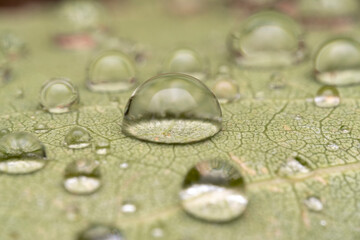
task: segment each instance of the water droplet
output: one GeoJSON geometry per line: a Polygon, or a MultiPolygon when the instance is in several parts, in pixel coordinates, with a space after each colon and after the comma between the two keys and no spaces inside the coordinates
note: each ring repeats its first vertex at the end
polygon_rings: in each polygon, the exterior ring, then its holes
{"type": "Polygon", "coordinates": [[[127,165],[129,164],[125,162],[120,164],[120,168],[124,169],[128,168],[129,165],[127,165]]]}
{"type": "Polygon", "coordinates": [[[275,73],[271,75],[270,80],[268,85],[270,89],[278,90],[283,88],[286,87],[286,83],[282,74],[278,73],[275,73]]]}
{"type": "Polygon", "coordinates": [[[130,202],[124,202],[121,207],[121,212],[127,214],[131,213],[135,213],[137,210],[137,209],[136,205],[130,202]]]}
{"type": "Polygon", "coordinates": [[[77,240],[125,240],[125,238],[121,232],[116,228],[112,226],[108,226],[99,224],[95,224],[82,231],[78,236],[77,240]]]}
{"type": "Polygon", "coordinates": [[[107,155],[109,151],[110,147],[110,144],[108,140],[103,139],[103,140],[97,142],[95,148],[97,154],[100,155],[107,155]]]}
{"type": "Polygon", "coordinates": [[[340,96],[338,91],[335,87],[331,86],[323,86],[318,90],[314,99],[314,101],[316,106],[326,108],[331,107],[335,107],[339,105],[340,103],[340,96]]]}
{"type": "Polygon", "coordinates": [[[10,130],[6,128],[2,129],[0,131],[0,137],[1,137],[11,132],[10,131],[10,130]]]}
{"type": "Polygon", "coordinates": [[[351,130],[348,126],[342,125],[339,130],[340,130],[341,133],[350,133],[351,130]]]}
{"type": "Polygon", "coordinates": [[[311,196],[313,197],[309,197],[306,199],[304,201],[305,206],[310,210],[315,212],[319,212],[323,210],[323,204],[319,198],[315,197],[311,196]]]}
{"type": "Polygon", "coordinates": [[[153,142],[168,143],[186,143],[199,141],[211,137],[221,130],[221,110],[218,101],[212,92],[201,82],[193,77],[182,74],[163,74],[155,77],[145,82],[135,90],[128,102],[125,111],[122,129],[125,134],[140,139],[153,142]]]}
{"type": "Polygon", "coordinates": [[[326,148],[331,151],[336,151],[340,148],[339,147],[338,145],[334,143],[331,143],[327,145],[326,148]]]}
{"type": "Polygon", "coordinates": [[[206,221],[215,222],[224,222],[232,220],[240,216],[245,211],[248,201],[247,197],[244,194],[245,185],[242,177],[238,170],[231,165],[223,161],[205,161],[197,164],[188,172],[184,180],[180,196],[182,207],[187,213],[195,217],[206,221]]]}
{"type": "Polygon", "coordinates": [[[285,163],[280,166],[277,172],[280,176],[284,177],[293,178],[299,178],[307,176],[311,173],[310,169],[312,169],[308,166],[307,162],[302,159],[298,157],[293,157],[288,159],[285,163]]]}
{"type": "Polygon", "coordinates": [[[134,86],[135,82],[135,65],[129,57],[123,53],[119,51],[106,51],[95,57],[91,63],[88,68],[87,85],[90,90],[95,91],[101,92],[112,91],[124,91],[128,90],[134,86]]]}
{"type": "Polygon", "coordinates": [[[328,226],[327,225],[327,221],[325,220],[320,220],[320,225],[324,227],[328,226]]]}
{"type": "Polygon", "coordinates": [[[356,41],[352,39],[348,38],[337,38],[339,39],[334,39],[327,42],[322,45],[316,55],[314,65],[315,63],[315,72],[317,80],[325,84],[334,85],[344,85],[360,83],[360,44],[356,41]]]}
{"type": "Polygon", "coordinates": [[[44,145],[34,136],[32,134],[24,132],[18,132],[14,133],[10,133],[6,134],[0,138],[0,171],[10,174],[25,174],[34,172],[44,167],[47,163],[46,158],[46,154],[44,145]]]}
{"type": "Polygon", "coordinates": [[[48,131],[48,128],[46,124],[40,123],[36,123],[33,127],[35,132],[38,133],[44,133],[48,131]]]}
{"type": "Polygon", "coordinates": [[[66,146],[72,149],[78,149],[87,147],[90,145],[91,141],[92,138],[87,130],[81,127],[74,127],[66,134],[64,142],[66,146]]]}
{"type": "Polygon", "coordinates": [[[19,57],[24,56],[26,52],[26,46],[23,40],[18,37],[18,36],[11,32],[6,31],[0,33],[0,48],[6,55],[9,59],[15,59],[19,57]]]}
{"type": "Polygon", "coordinates": [[[160,227],[154,227],[156,228],[152,228],[150,233],[152,238],[159,239],[164,237],[165,235],[165,234],[164,230],[160,227]]]}
{"type": "Polygon", "coordinates": [[[69,112],[71,108],[74,104],[78,103],[79,97],[78,91],[72,83],[68,79],[64,78],[53,78],[43,84],[40,94],[40,102],[43,108],[52,113],[62,113],[69,112]]]}
{"type": "Polygon", "coordinates": [[[169,72],[173,72],[186,74],[194,77],[200,80],[204,81],[207,74],[207,67],[205,61],[201,55],[195,51],[191,49],[183,48],[184,49],[179,49],[173,52],[168,59],[165,67],[165,71],[169,72]]]}
{"type": "Polygon", "coordinates": [[[239,65],[247,67],[278,67],[289,66],[297,63],[304,58],[304,49],[303,42],[301,38],[302,33],[299,25],[290,18],[283,14],[267,11],[255,14],[248,18],[242,28],[230,34],[228,44],[230,51],[239,65]]]}
{"type": "Polygon", "coordinates": [[[212,87],[212,90],[215,95],[220,103],[227,103],[232,102],[240,98],[239,89],[239,87],[237,83],[227,76],[220,76],[212,87]]]}
{"type": "Polygon", "coordinates": [[[320,0],[316,1],[310,0],[301,0],[299,6],[303,15],[310,17],[309,21],[312,20],[311,23],[316,24],[317,23],[316,19],[318,18],[343,17],[343,20],[347,21],[346,20],[349,16],[357,14],[360,6],[358,0],[320,0]]]}
{"type": "Polygon", "coordinates": [[[64,177],[64,182],[63,182],[65,189],[69,192],[73,194],[77,194],[81,195],[86,194],[92,194],[100,188],[101,184],[101,177],[100,173],[99,164],[95,161],[88,160],[82,159],[83,160],[78,160],[71,163],[66,167],[64,177]]]}

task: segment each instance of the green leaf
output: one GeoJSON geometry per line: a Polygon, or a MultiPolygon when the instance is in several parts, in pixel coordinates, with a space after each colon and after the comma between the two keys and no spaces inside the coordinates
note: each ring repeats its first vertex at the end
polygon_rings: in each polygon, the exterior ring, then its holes
{"type": "MultiPolygon", "coordinates": [[[[240,86],[241,100],[223,106],[223,130],[213,138],[199,143],[182,145],[168,145],[148,143],[124,136],[121,130],[122,113],[131,91],[119,94],[102,94],[90,92],[85,85],[85,68],[94,51],[79,52],[60,50],[50,41],[61,23],[53,17],[54,13],[48,10],[35,10],[29,14],[17,15],[1,15],[0,28],[12,30],[27,42],[29,50],[28,56],[13,63],[13,80],[0,88],[0,128],[34,133],[44,144],[50,161],[43,170],[29,175],[15,176],[0,174],[0,239],[5,240],[75,239],[78,233],[93,223],[104,223],[117,226],[128,239],[151,239],[151,232],[154,228],[161,227],[167,240],[195,239],[258,240],[269,239],[285,240],[296,239],[360,239],[360,137],[359,86],[340,88],[341,102],[339,108],[317,108],[311,100],[321,85],[313,79],[311,56],[321,42],[336,33],[329,29],[325,33],[307,29],[308,60],[299,65],[283,70],[253,71],[234,68],[236,79],[240,86]],[[212,224],[193,219],[182,211],[179,204],[178,193],[185,174],[195,163],[209,159],[221,159],[231,161],[241,169],[245,177],[250,204],[243,216],[233,222],[222,224],[212,224]],[[50,114],[39,109],[39,92],[43,82],[57,76],[69,77],[79,88],[81,101],[78,110],[67,114],[50,114]],[[94,194],[87,196],[78,196],[67,193],[62,186],[64,170],[69,163],[80,158],[98,159],[102,175],[102,188],[94,194]],[[89,130],[94,143],[106,139],[110,141],[110,153],[105,156],[96,155],[94,147],[70,150],[63,143],[65,135],[75,125],[89,130]],[[311,169],[311,174],[295,178],[279,176],[278,169],[295,154],[311,169]],[[325,208],[319,212],[310,211],[303,203],[308,196],[317,196],[322,202],[325,208]],[[269,88],[270,75],[280,71],[287,86],[276,90],[269,88]],[[137,211],[132,214],[121,213],[121,203],[129,200],[136,205],[137,211]],[[34,132],[34,125],[42,123],[48,125],[49,131],[41,133],[34,132]],[[25,93],[21,99],[16,95],[20,88],[25,93]],[[128,169],[120,168],[121,163],[128,163],[128,169]],[[349,132],[340,131],[343,126],[349,128],[349,132]]],[[[111,29],[120,36],[135,40],[145,45],[149,55],[147,62],[139,67],[140,80],[144,81],[161,71],[162,62],[169,52],[180,45],[189,46],[208,56],[214,73],[216,66],[227,62],[226,36],[241,14],[217,7],[201,14],[184,18],[172,16],[164,10],[160,1],[156,3],[146,1],[139,4],[128,3],[109,13],[111,29]]]]}

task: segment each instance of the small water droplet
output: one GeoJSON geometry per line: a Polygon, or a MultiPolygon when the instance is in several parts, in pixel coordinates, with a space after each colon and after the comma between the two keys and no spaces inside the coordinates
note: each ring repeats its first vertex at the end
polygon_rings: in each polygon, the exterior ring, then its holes
{"type": "Polygon", "coordinates": [[[232,220],[240,216],[245,211],[248,201],[247,197],[244,194],[245,185],[243,178],[238,170],[231,165],[223,161],[205,161],[197,164],[189,170],[184,180],[180,194],[181,203],[184,210],[190,215],[203,220],[213,222],[224,222],[232,220]]]}
{"type": "Polygon", "coordinates": [[[311,173],[310,169],[311,170],[306,161],[305,161],[299,157],[291,157],[284,163],[280,166],[277,172],[280,176],[284,177],[293,178],[299,178],[307,176],[311,173]]]}
{"type": "Polygon", "coordinates": [[[320,220],[320,225],[324,227],[328,226],[327,225],[327,221],[325,220],[320,220]]]}
{"type": "Polygon", "coordinates": [[[124,202],[121,207],[121,212],[127,214],[135,213],[137,210],[137,209],[136,205],[130,202],[124,202]]]}
{"type": "Polygon", "coordinates": [[[10,133],[6,134],[0,138],[0,171],[5,173],[12,174],[25,174],[34,172],[44,167],[47,163],[46,158],[46,154],[44,145],[34,136],[32,134],[24,132],[17,132],[15,133],[10,133]]]}
{"type": "Polygon", "coordinates": [[[52,113],[62,113],[69,112],[71,108],[74,104],[78,103],[79,99],[78,89],[66,78],[53,78],[43,84],[40,94],[40,102],[43,108],[48,111],[52,113]]]}
{"type": "Polygon", "coordinates": [[[154,227],[156,228],[152,228],[150,233],[152,238],[158,239],[163,238],[164,238],[165,234],[164,229],[160,227],[154,227]]]}
{"type": "Polygon", "coordinates": [[[211,89],[217,98],[220,103],[227,103],[235,101],[240,98],[239,89],[239,87],[237,83],[230,78],[230,76],[220,76],[216,81],[212,87],[211,89]]]}
{"type": "Polygon", "coordinates": [[[64,142],[66,146],[72,149],[77,149],[84,148],[90,146],[92,138],[87,130],[81,127],[74,127],[66,134],[64,142]]]}
{"type": "Polygon", "coordinates": [[[0,137],[1,137],[11,132],[10,131],[10,130],[6,128],[2,129],[0,129],[0,137]]]}
{"type": "Polygon", "coordinates": [[[128,102],[125,111],[122,128],[123,132],[127,135],[143,140],[152,142],[169,143],[179,143],[196,142],[211,137],[221,130],[221,110],[218,101],[212,92],[201,82],[193,77],[182,74],[164,74],[155,77],[145,82],[135,90],[128,102]]]}
{"type": "Polygon", "coordinates": [[[247,67],[280,67],[293,65],[301,61],[304,57],[304,45],[301,36],[302,32],[298,24],[290,18],[285,15],[276,12],[266,11],[255,14],[248,18],[242,27],[238,30],[231,33],[228,42],[229,49],[238,64],[247,67]]]}
{"type": "Polygon", "coordinates": [[[333,143],[329,143],[326,147],[328,150],[332,151],[336,151],[340,148],[339,147],[337,144],[333,143]]]}
{"type": "Polygon", "coordinates": [[[84,230],[78,235],[77,240],[125,240],[125,238],[121,232],[116,228],[112,226],[110,226],[99,224],[94,224],[84,230]]]}
{"type": "Polygon", "coordinates": [[[207,67],[205,61],[201,55],[192,49],[182,48],[183,49],[178,49],[172,53],[169,57],[165,66],[165,71],[168,72],[181,73],[189,75],[194,77],[200,80],[205,80],[207,73],[207,67]]]}
{"type": "Polygon", "coordinates": [[[356,41],[352,39],[348,38],[337,38],[324,43],[319,49],[316,55],[314,64],[315,72],[317,80],[325,84],[334,85],[347,85],[351,84],[360,83],[360,44],[356,41]]]}
{"type": "Polygon", "coordinates": [[[85,195],[83,194],[92,194],[100,188],[101,184],[101,177],[100,173],[99,164],[95,161],[82,159],[73,162],[68,165],[65,170],[64,179],[63,183],[66,190],[73,194],[85,195]]]}
{"type": "Polygon", "coordinates": [[[341,133],[350,133],[351,130],[348,126],[342,125],[339,130],[340,130],[341,133]]]}
{"type": "Polygon", "coordinates": [[[129,167],[129,164],[125,162],[120,164],[120,168],[125,169],[129,167]]]}
{"type": "Polygon", "coordinates": [[[340,103],[340,96],[338,91],[335,87],[331,86],[323,86],[318,90],[314,99],[315,104],[316,106],[325,108],[330,107],[335,107],[339,105],[340,103]]]}
{"type": "Polygon", "coordinates": [[[97,142],[95,146],[95,150],[98,155],[107,155],[109,153],[110,145],[109,141],[104,139],[102,140],[97,142]]]}
{"type": "Polygon", "coordinates": [[[36,123],[33,127],[35,132],[38,133],[44,133],[48,131],[49,130],[46,124],[40,123],[36,123]]]}
{"type": "Polygon", "coordinates": [[[299,121],[303,119],[304,118],[300,115],[296,115],[295,118],[295,120],[299,121]]]}
{"type": "Polygon", "coordinates": [[[26,46],[23,40],[13,33],[8,31],[5,31],[0,33],[0,49],[6,54],[8,58],[12,60],[25,55],[27,51],[26,46]]]}
{"type": "Polygon", "coordinates": [[[93,91],[101,92],[120,91],[125,91],[130,89],[134,86],[135,82],[135,73],[136,75],[135,65],[129,57],[122,52],[113,50],[104,52],[94,58],[88,68],[87,83],[88,88],[93,91]]]}
{"type": "Polygon", "coordinates": [[[306,207],[310,210],[315,212],[319,212],[323,210],[323,204],[319,198],[311,196],[304,200],[304,203],[306,207]]]}
{"type": "Polygon", "coordinates": [[[268,85],[270,89],[272,89],[277,90],[282,89],[286,87],[286,83],[282,74],[277,72],[278,73],[274,73],[270,76],[270,80],[268,85]]]}

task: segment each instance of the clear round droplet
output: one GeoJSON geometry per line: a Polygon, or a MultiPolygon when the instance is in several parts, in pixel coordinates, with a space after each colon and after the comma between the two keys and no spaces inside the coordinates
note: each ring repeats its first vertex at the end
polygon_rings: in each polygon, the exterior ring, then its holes
{"type": "Polygon", "coordinates": [[[304,59],[304,47],[302,39],[302,32],[298,24],[290,18],[285,15],[276,12],[266,11],[255,14],[248,18],[241,28],[232,32],[229,37],[228,42],[229,49],[236,63],[245,67],[259,67],[263,68],[268,67],[283,67],[293,65],[304,59]]]}
{"type": "Polygon", "coordinates": [[[91,160],[81,159],[71,163],[66,167],[64,176],[64,180],[63,184],[65,188],[69,193],[81,195],[92,194],[100,188],[101,184],[101,177],[99,165],[97,162],[91,160]]]}
{"type": "Polygon", "coordinates": [[[342,125],[339,130],[340,130],[341,133],[346,133],[344,134],[349,133],[350,133],[351,130],[352,129],[345,125],[342,125]]]}
{"type": "Polygon", "coordinates": [[[87,85],[90,90],[100,92],[126,91],[130,89],[134,86],[136,77],[136,72],[135,65],[131,59],[126,55],[119,51],[106,51],[95,57],[90,64],[88,68],[87,81],[87,85]]]}
{"type": "Polygon", "coordinates": [[[69,148],[74,149],[79,149],[84,148],[90,146],[92,137],[91,136],[87,130],[81,127],[73,127],[66,135],[64,141],[65,145],[69,148]]]}
{"type": "Polygon", "coordinates": [[[109,152],[110,148],[110,144],[108,140],[101,140],[96,143],[95,149],[97,154],[100,155],[107,155],[109,152]]]}
{"type": "Polygon", "coordinates": [[[232,80],[230,76],[219,76],[216,81],[211,88],[213,92],[217,98],[220,103],[227,103],[235,101],[239,99],[240,97],[239,88],[238,84],[234,81],[232,80]]]}
{"type": "Polygon", "coordinates": [[[311,174],[311,169],[308,165],[306,161],[305,161],[299,157],[290,157],[286,162],[281,165],[277,171],[277,172],[281,177],[292,178],[296,179],[299,178],[305,177],[311,174]]]}
{"type": "Polygon", "coordinates": [[[207,73],[207,65],[204,58],[200,54],[195,51],[191,49],[185,48],[175,50],[170,56],[169,56],[165,65],[165,71],[168,72],[181,73],[189,75],[194,77],[200,80],[205,80],[207,73]]]}
{"type": "Polygon", "coordinates": [[[324,108],[330,108],[338,106],[340,103],[340,96],[339,92],[336,87],[330,86],[323,86],[318,90],[314,99],[314,102],[316,106],[324,108]]]}
{"type": "Polygon", "coordinates": [[[319,212],[323,210],[323,205],[322,201],[319,198],[312,196],[304,200],[304,204],[310,211],[319,212]]]}
{"type": "Polygon", "coordinates": [[[44,145],[34,136],[32,134],[24,132],[15,132],[6,134],[0,138],[0,172],[11,174],[25,174],[32,173],[44,167],[47,163],[46,158],[46,153],[44,145]]]}
{"type": "Polygon", "coordinates": [[[49,130],[47,125],[42,123],[36,123],[36,125],[35,123],[33,127],[35,132],[36,133],[44,133],[48,131],[49,130]]]}
{"type": "Polygon", "coordinates": [[[25,55],[27,50],[26,47],[25,42],[20,38],[12,32],[5,31],[0,33],[0,49],[5,53],[8,58],[12,60],[25,55]]]}
{"type": "Polygon", "coordinates": [[[332,85],[336,85],[340,86],[343,85],[356,84],[360,83],[360,43],[352,39],[348,38],[337,38],[324,43],[319,49],[316,55],[315,59],[314,64],[316,79],[322,83],[332,85]]]}
{"type": "Polygon", "coordinates": [[[240,216],[245,210],[248,203],[248,200],[244,192],[245,187],[243,178],[238,170],[227,162],[214,160],[201,162],[192,167],[185,177],[180,194],[181,204],[185,212],[196,218],[211,222],[226,222],[234,219],[240,216]]]}
{"type": "Polygon", "coordinates": [[[125,240],[125,238],[121,232],[116,228],[112,226],[110,226],[99,224],[94,224],[84,230],[78,235],[77,240],[125,240]]]}
{"type": "Polygon", "coordinates": [[[274,90],[278,90],[282,89],[286,87],[286,83],[284,77],[281,73],[275,72],[277,73],[273,73],[270,77],[270,80],[268,84],[269,88],[274,90]]]}
{"type": "Polygon", "coordinates": [[[184,143],[200,141],[213,136],[221,130],[221,121],[222,113],[218,101],[212,92],[200,81],[190,76],[182,74],[163,74],[155,77],[145,82],[135,90],[128,102],[124,112],[124,116],[122,125],[122,129],[125,134],[145,141],[164,143],[184,143]]]}
{"type": "Polygon", "coordinates": [[[79,102],[79,94],[77,89],[68,79],[64,78],[53,78],[43,84],[40,94],[40,103],[43,108],[51,113],[65,113],[70,111],[72,106],[79,102]]]}

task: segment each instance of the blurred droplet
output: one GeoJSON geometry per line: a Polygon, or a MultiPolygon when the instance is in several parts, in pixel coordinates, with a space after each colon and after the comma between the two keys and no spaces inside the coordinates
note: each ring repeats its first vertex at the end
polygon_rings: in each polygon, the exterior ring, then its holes
{"type": "Polygon", "coordinates": [[[338,91],[335,87],[331,86],[323,86],[318,90],[314,99],[315,105],[319,107],[326,108],[335,107],[339,105],[340,103],[340,96],[338,91]]]}
{"type": "Polygon", "coordinates": [[[67,147],[73,149],[77,149],[84,148],[90,146],[92,137],[91,137],[89,133],[86,129],[79,127],[74,127],[66,134],[64,142],[67,147]]]}
{"type": "Polygon", "coordinates": [[[116,228],[112,226],[110,226],[99,224],[94,224],[89,227],[78,234],[77,240],[125,240],[125,238],[121,232],[116,228]]]}

